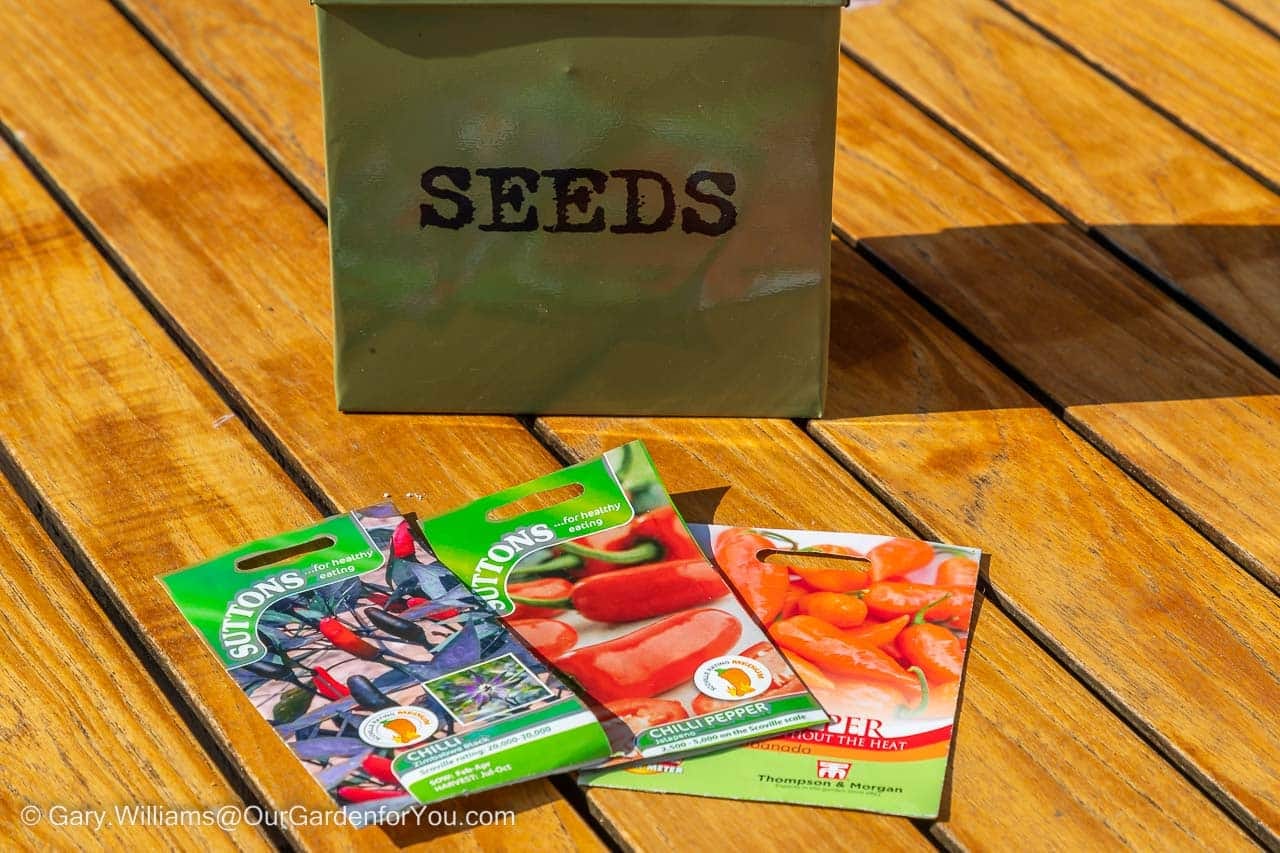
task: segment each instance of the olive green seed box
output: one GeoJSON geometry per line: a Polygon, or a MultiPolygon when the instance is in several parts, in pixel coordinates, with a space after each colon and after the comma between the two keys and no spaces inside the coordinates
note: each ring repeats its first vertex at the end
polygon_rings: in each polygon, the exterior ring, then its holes
{"type": "Polygon", "coordinates": [[[335,323],[337,405],[347,411],[814,417],[822,412],[827,362],[832,178],[840,6],[838,0],[701,0],[671,5],[632,0],[537,2],[372,0],[316,0],[322,73],[335,323]]]}

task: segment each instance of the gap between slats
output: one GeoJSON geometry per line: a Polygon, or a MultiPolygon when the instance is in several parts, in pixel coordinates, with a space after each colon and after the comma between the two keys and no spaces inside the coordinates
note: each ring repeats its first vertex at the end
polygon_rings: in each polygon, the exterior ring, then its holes
{"type": "MultiPolygon", "coordinates": [[[[845,44],[841,44],[841,51],[845,57],[873,76],[909,104],[1009,178],[1154,286],[1163,294],[1272,374],[1280,377],[1280,363],[1242,336],[1226,321],[1220,318],[1207,307],[1103,233],[1101,229],[1084,221],[1071,209],[1035,183],[1034,179],[1023,174],[915,95],[868,59],[845,44]]],[[[1256,180],[1270,191],[1274,191],[1269,183],[1242,169],[1247,176],[1256,180]]],[[[1046,406],[1061,416],[1063,407],[1055,403],[1046,406]]],[[[1002,364],[1002,370],[1015,377],[1017,372],[1002,364]]],[[[1038,399],[1044,399],[1043,393],[1027,388],[1038,399]]],[[[1241,168],[1233,159],[1231,165],[1241,168]]]]}
{"type": "Polygon", "coordinates": [[[1245,9],[1230,0],[1218,0],[1218,2],[1249,22],[1273,38],[1280,40],[1280,32],[1273,28],[1267,23],[1245,9]]]}
{"type": "MultiPolygon", "coordinates": [[[[270,432],[234,392],[234,388],[224,381],[187,340],[180,329],[137,284],[134,276],[122,269],[122,276],[134,292],[206,378],[228,402],[230,407],[245,420],[255,435],[308,496],[318,495],[320,489],[288,456],[270,432]]],[[[247,127],[230,114],[225,105],[208,90],[176,56],[116,0],[111,4],[223,118],[236,130],[237,134],[277,172],[322,219],[326,218],[324,205],[302,184],[300,179],[286,168],[247,127]]],[[[1030,392],[1040,402],[1047,398],[1022,375],[956,323],[883,262],[863,247],[855,244],[859,253],[873,261],[878,268],[891,274],[891,278],[964,340],[974,346],[1004,373],[1030,392]]],[[[1027,627],[1026,620],[1010,609],[996,590],[989,600],[1019,625],[1020,630],[1043,648],[1107,707],[1116,713],[1116,704],[1104,693],[1100,693],[1094,684],[1083,678],[1072,665],[1027,627]]],[[[1127,726],[1168,760],[1168,752],[1163,742],[1138,725],[1125,713],[1117,713],[1127,726]]],[[[77,211],[71,210],[73,218],[99,251],[116,263],[105,243],[77,211]]],[[[904,514],[892,499],[872,490],[876,497],[913,529],[925,534],[916,520],[904,514]]],[[[565,459],[564,451],[539,433],[529,419],[521,419],[522,424],[549,450],[559,458],[565,459]]],[[[45,184],[65,206],[65,197],[24,151],[24,158],[45,184]]],[[[596,817],[571,799],[587,821],[611,844],[613,839],[602,828],[596,817]]],[[[1220,806],[1220,800],[1213,792],[1213,785],[1206,792],[1204,781],[1188,776],[1176,761],[1170,763],[1220,806]]],[[[850,475],[862,482],[848,465],[820,442],[815,442],[826,453],[833,456],[850,475]]],[[[1075,431],[1080,432],[1064,415],[1061,405],[1045,406],[1075,431]]],[[[1235,814],[1226,811],[1233,821],[1239,822],[1235,814]]],[[[332,509],[323,507],[323,502],[316,505],[329,513],[332,509]]],[[[1092,437],[1081,433],[1092,445],[1092,437]]],[[[1035,190],[1019,180],[1026,189],[1035,190]]],[[[567,783],[561,778],[557,785],[567,783]]]]}
{"type": "Polygon", "coordinates": [[[1004,0],[990,0],[997,5],[1114,84],[1152,110],[1209,148],[1263,186],[1275,193],[1280,193],[1280,185],[1255,168],[1169,109],[1126,81],[1099,61],[1092,59],[1071,43],[1004,0]]]}
{"type": "MultiPolygon", "coordinates": [[[[267,814],[271,809],[247,783],[234,762],[234,757],[221,749],[207,726],[192,709],[160,666],[145,641],[124,613],[120,602],[98,581],[90,567],[90,561],[83,553],[74,539],[47,509],[34,486],[24,474],[5,446],[0,442],[0,474],[11,486],[44,533],[70,566],[88,594],[93,598],[139,664],[172,707],[199,747],[207,756],[234,794],[242,800],[246,808],[253,807],[267,814]]],[[[269,843],[281,850],[293,848],[277,824],[265,822],[257,827],[269,843]]],[[[0,124],[0,135],[8,136],[7,128],[0,124]]]]}

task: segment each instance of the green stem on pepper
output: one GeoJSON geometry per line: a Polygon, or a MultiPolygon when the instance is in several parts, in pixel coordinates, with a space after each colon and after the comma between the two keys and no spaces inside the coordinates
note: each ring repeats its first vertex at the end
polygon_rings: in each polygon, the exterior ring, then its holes
{"type": "Polygon", "coordinates": [[[796,540],[771,530],[763,529],[749,529],[749,532],[772,539],[784,542],[788,544],[794,549],[799,549],[799,544],[796,540]]]}
{"type": "Polygon", "coordinates": [[[643,541],[630,548],[616,551],[597,549],[572,542],[564,542],[557,546],[567,554],[613,564],[630,565],[655,561],[663,555],[663,547],[656,541],[643,541]]]}
{"type": "Polygon", "coordinates": [[[583,562],[581,558],[572,554],[562,554],[539,563],[527,566],[516,567],[509,576],[513,578],[519,577],[572,571],[582,568],[583,562]]]}

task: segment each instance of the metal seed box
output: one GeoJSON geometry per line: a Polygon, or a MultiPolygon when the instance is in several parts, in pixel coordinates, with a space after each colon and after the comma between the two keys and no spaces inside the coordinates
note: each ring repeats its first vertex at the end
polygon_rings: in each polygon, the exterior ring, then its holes
{"type": "Polygon", "coordinates": [[[820,415],[824,396],[829,310],[829,253],[839,19],[839,0],[710,0],[662,5],[636,0],[564,0],[557,2],[317,0],[325,118],[339,408],[350,411],[377,411],[769,416],[820,415]]]}

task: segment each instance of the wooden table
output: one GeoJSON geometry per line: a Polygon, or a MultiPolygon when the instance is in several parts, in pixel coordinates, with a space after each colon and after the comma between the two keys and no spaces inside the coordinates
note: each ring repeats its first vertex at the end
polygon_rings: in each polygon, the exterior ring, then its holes
{"type": "Polygon", "coordinates": [[[334,411],[319,101],[311,9],[300,0],[47,0],[0,0],[0,288],[0,591],[0,753],[3,835],[28,847],[138,844],[209,848],[437,846],[452,849],[800,849],[1280,847],[1280,154],[1280,1],[1196,0],[899,0],[845,14],[835,212],[835,289],[829,417],[817,421],[349,416],[334,411]],[[946,814],[932,824],[828,810],[575,789],[569,780],[529,782],[457,806],[516,810],[516,825],[478,828],[235,828],[21,825],[21,807],[137,805],[327,807],[326,799],[199,644],[154,581],[156,574],[390,492],[404,509],[429,514],[632,438],[643,438],[693,520],[894,532],[979,545],[993,553],[986,601],[976,625],[946,814]]]}

